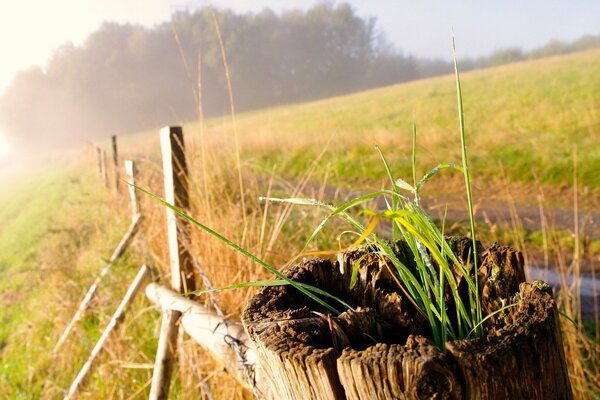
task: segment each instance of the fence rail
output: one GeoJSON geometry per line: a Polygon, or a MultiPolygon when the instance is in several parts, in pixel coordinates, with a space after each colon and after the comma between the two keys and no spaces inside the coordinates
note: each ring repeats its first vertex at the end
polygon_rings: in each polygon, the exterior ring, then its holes
{"type": "MultiPolygon", "coordinates": [[[[162,319],[150,390],[149,399],[168,399],[171,376],[177,355],[177,344],[180,328],[230,372],[240,384],[252,391],[256,398],[268,399],[272,397],[252,345],[240,321],[225,318],[213,295],[211,299],[212,310],[183,295],[196,289],[195,268],[199,274],[205,287],[212,288],[209,277],[205,274],[199,261],[191,255],[188,222],[167,207],[166,219],[170,272],[170,288],[153,282],[145,287],[146,296],[161,312],[162,319]]],[[[188,173],[183,132],[182,128],[169,126],[160,130],[160,139],[165,193],[164,197],[167,202],[183,210],[189,209],[188,173]]],[[[75,313],[54,347],[53,354],[57,354],[78,322],[90,307],[104,277],[109,274],[112,266],[122,255],[142,225],[142,214],[135,188],[136,167],[133,160],[124,160],[124,173],[128,186],[129,205],[132,221],[127,231],[87,292],[75,313]]],[[[126,309],[128,305],[151,275],[151,267],[144,265],[139,271],[88,358],[71,384],[64,399],[74,399],[87,378],[91,374],[93,365],[108,339],[110,333],[115,331],[124,318],[126,309]]],[[[91,149],[96,156],[96,169],[105,187],[110,187],[106,163],[106,151],[93,145],[91,149]]],[[[118,165],[117,136],[111,136],[113,166],[113,190],[119,194],[120,176],[118,165]]]]}

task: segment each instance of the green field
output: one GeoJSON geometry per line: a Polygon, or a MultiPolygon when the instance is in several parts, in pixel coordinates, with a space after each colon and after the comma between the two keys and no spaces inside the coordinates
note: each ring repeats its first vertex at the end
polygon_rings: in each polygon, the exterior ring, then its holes
{"type": "Polygon", "coordinates": [[[0,322],[0,398],[30,398],[59,397],[57,386],[65,386],[75,373],[88,349],[99,336],[99,328],[105,324],[114,306],[112,299],[120,296],[123,289],[122,283],[136,274],[129,266],[133,259],[126,257],[123,265],[114,266],[116,285],[103,288],[96,304],[96,312],[85,317],[82,322],[84,332],[77,332],[57,360],[48,357],[60,330],[64,328],[69,314],[73,313],[79,301],[127,227],[127,213],[117,212],[124,202],[114,200],[89,169],[74,168],[63,164],[34,176],[26,174],[9,190],[4,190],[0,198],[0,322]],[[69,357],[80,357],[74,364],[69,363],[69,357]]]}
{"type": "MultiPolygon", "coordinates": [[[[269,171],[277,164],[277,172],[285,176],[302,174],[326,145],[326,152],[320,163],[331,168],[332,173],[342,184],[372,182],[384,178],[384,172],[373,146],[377,143],[393,162],[400,175],[410,176],[411,124],[415,118],[418,131],[418,162],[423,172],[442,161],[460,161],[460,153],[454,77],[448,76],[388,87],[326,100],[259,111],[238,116],[237,124],[242,152],[247,164],[269,171]]],[[[466,127],[474,174],[479,181],[494,182],[499,180],[498,164],[502,162],[509,180],[527,183],[532,182],[535,173],[544,184],[561,186],[572,181],[573,148],[577,146],[581,184],[596,192],[600,187],[597,173],[600,158],[600,50],[527,62],[467,73],[462,76],[466,127]]],[[[227,119],[211,120],[207,125],[207,136],[221,137],[224,132],[232,134],[227,119]]],[[[197,126],[191,124],[187,129],[197,131],[197,126]]]]}
{"type": "MultiPolygon", "coordinates": [[[[234,131],[229,116],[185,125],[192,184],[193,215],[280,266],[297,252],[323,214],[298,209],[286,216],[276,205],[267,210],[256,198],[271,192],[290,196],[307,171],[312,171],[298,196],[325,197],[339,186],[348,189],[380,188],[387,176],[373,145],[380,145],[398,176],[410,178],[411,126],[415,118],[418,132],[417,161],[420,176],[442,161],[461,161],[454,77],[450,76],[398,85],[310,103],[277,107],[236,116],[244,192],[239,191],[234,131]],[[277,220],[283,214],[287,223],[277,226],[277,220]],[[240,210],[243,197],[247,209],[240,210]]],[[[95,175],[93,158],[83,158],[73,166],[59,166],[4,189],[0,195],[0,398],[61,398],[136,272],[142,260],[151,262],[164,273],[167,264],[164,237],[164,209],[144,198],[145,223],[142,252],[130,252],[114,269],[96,303],[57,360],[51,360],[48,354],[83,295],[127,227],[129,217],[126,198],[107,191],[95,175]]],[[[506,202],[506,195],[513,196],[516,206],[537,204],[539,190],[545,191],[547,207],[573,213],[573,155],[576,150],[580,205],[582,212],[597,210],[600,198],[600,50],[596,50],[467,73],[462,76],[466,125],[476,198],[506,202]]],[[[86,389],[86,396],[92,398],[145,398],[159,322],[158,315],[140,295],[133,309],[134,318],[114,337],[86,389]],[[128,368],[129,364],[147,367],[128,368]]],[[[220,286],[264,276],[258,269],[198,232],[193,233],[201,259],[215,261],[206,268],[214,273],[214,284],[220,286]]],[[[140,184],[162,194],[157,131],[121,137],[121,155],[139,160],[140,184]]],[[[507,224],[481,224],[486,239],[541,248],[547,234],[507,224]]],[[[463,194],[462,177],[445,171],[426,192],[432,198],[463,194]]],[[[243,398],[234,384],[223,386],[223,372],[205,361],[197,367],[214,388],[225,386],[232,392],[219,392],[223,398],[243,398]]],[[[175,382],[173,396],[189,396],[198,384],[188,366],[175,382]]],[[[246,291],[222,293],[219,298],[228,312],[239,315],[246,291]]],[[[592,238],[584,256],[598,260],[598,238],[592,238]]],[[[563,247],[572,252],[574,239],[567,228],[562,227],[563,247]]],[[[510,222],[510,204],[505,203],[506,220],[510,222]]],[[[336,245],[323,239],[321,246],[336,245]]]]}

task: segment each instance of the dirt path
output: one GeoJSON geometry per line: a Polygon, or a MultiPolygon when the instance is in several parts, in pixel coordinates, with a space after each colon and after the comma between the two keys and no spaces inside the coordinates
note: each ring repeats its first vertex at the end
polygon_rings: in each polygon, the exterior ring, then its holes
{"type": "MultiPolygon", "coordinates": [[[[511,202],[507,201],[505,193],[492,193],[484,197],[478,193],[475,205],[475,217],[478,222],[509,227],[512,227],[511,214],[511,202]]],[[[443,197],[426,196],[421,199],[421,203],[431,216],[442,218],[447,205],[447,221],[454,221],[468,220],[468,208],[465,195],[459,192],[459,194],[451,193],[443,197]]],[[[543,210],[547,226],[554,229],[567,231],[573,233],[574,227],[575,215],[572,208],[563,208],[558,206],[546,207],[543,210]]],[[[514,208],[518,220],[522,228],[533,231],[542,229],[542,222],[539,205],[523,202],[514,203],[514,208]]],[[[329,187],[319,188],[308,184],[305,193],[321,194],[322,200],[333,201],[337,204],[369,192],[367,190],[329,187]]],[[[593,239],[600,239],[600,209],[590,209],[580,208],[578,214],[580,234],[593,239]]],[[[385,208],[385,201],[381,198],[376,207],[385,208]]]]}
{"type": "MultiPolygon", "coordinates": [[[[476,219],[481,222],[511,226],[511,206],[505,202],[492,199],[482,199],[476,206],[476,219]]],[[[554,207],[543,209],[548,225],[556,229],[574,232],[575,215],[572,209],[554,207]]],[[[519,222],[524,229],[531,230],[541,230],[543,225],[539,206],[534,206],[523,204],[516,204],[515,209],[519,222]]],[[[588,210],[580,210],[578,214],[580,233],[595,239],[600,239],[600,211],[588,210]]],[[[452,220],[464,220],[468,219],[466,200],[453,200],[448,202],[448,212],[447,219],[452,220]]],[[[431,198],[425,198],[422,202],[425,208],[434,215],[442,213],[445,206],[439,199],[431,198]]]]}

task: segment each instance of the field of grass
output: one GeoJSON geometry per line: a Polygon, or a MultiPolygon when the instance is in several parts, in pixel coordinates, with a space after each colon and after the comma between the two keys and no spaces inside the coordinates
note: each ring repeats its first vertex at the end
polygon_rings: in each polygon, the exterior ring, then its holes
{"type": "MultiPolygon", "coordinates": [[[[401,176],[410,176],[411,125],[414,117],[418,130],[418,162],[423,173],[442,161],[459,161],[460,155],[454,81],[452,75],[368,91],[356,94],[304,104],[276,108],[242,115],[237,117],[237,128],[245,166],[269,172],[275,164],[277,174],[289,177],[301,175],[325,147],[326,151],[319,164],[330,172],[330,183],[346,185],[378,182],[384,178],[384,172],[373,146],[378,143],[401,176]]],[[[466,125],[473,168],[477,179],[485,184],[500,183],[499,162],[503,165],[509,181],[530,185],[536,175],[542,183],[559,187],[569,184],[572,180],[573,146],[578,148],[580,184],[598,194],[597,168],[600,163],[600,143],[598,139],[600,124],[600,50],[571,55],[521,63],[464,74],[463,85],[466,125]]],[[[205,134],[212,140],[219,140],[224,135],[231,135],[231,128],[226,119],[209,121],[205,134]]],[[[188,130],[198,131],[198,127],[190,124],[188,130]]]]}
{"type": "MultiPolygon", "coordinates": [[[[320,210],[259,202],[259,195],[311,197],[338,202],[355,189],[380,188],[386,175],[374,145],[381,146],[397,176],[410,178],[411,127],[414,114],[418,129],[417,164],[421,175],[442,161],[461,161],[453,77],[441,77],[310,103],[263,110],[236,116],[236,133],[229,117],[184,125],[191,175],[192,215],[279,267],[295,256],[324,214],[320,210]],[[241,164],[237,164],[235,149],[236,136],[239,143],[241,164]],[[243,191],[238,180],[238,166],[241,170],[243,191]]],[[[142,261],[154,265],[163,281],[168,279],[167,255],[163,207],[142,197],[143,229],[130,252],[114,267],[95,302],[56,360],[48,355],[85,292],[127,227],[130,218],[125,194],[115,195],[94,175],[94,159],[82,156],[75,166],[61,166],[0,193],[0,398],[60,398],[102,331],[142,261]]],[[[574,234],[570,225],[553,227],[550,219],[538,229],[524,229],[512,207],[540,206],[547,212],[573,209],[573,147],[577,147],[578,201],[583,215],[600,205],[600,184],[597,171],[600,166],[600,50],[463,74],[463,96],[476,203],[488,199],[503,202],[506,215],[503,221],[487,221],[480,211],[483,240],[497,240],[531,252],[536,261],[547,259],[552,269],[562,261],[568,270],[576,242],[582,242],[580,258],[593,265],[600,262],[596,237],[574,234]]],[[[146,398],[159,326],[159,313],[140,295],[116,335],[112,337],[81,398],[146,398]]],[[[207,388],[200,383],[205,381],[216,398],[250,398],[189,340],[184,340],[190,359],[180,360],[172,390],[172,398],[195,398],[207,388]]],[[[193,254],[201,260],[215,287],[267,277],[261,270],[200,231],[192,231],[193,254]]],[[[583,336],[583,330],[563,321],[567,355],[579,398],[591,398],[585,375],[597,371],[598,325],[586,324],[588,339],[583,336]]],[[[162,183],[157,131],[119,138],[121,156],[138,160],[139,185],[162,194],[162,183]]],[[[443,171],[426,190],[426,196],[464,208],[462,175],[443,171]]],[[[218,293],[217,299],[228,315],[237,316],[250,291],[240,290],[218,293]]],[[[326,229],[317,244],[323,249],[338,246],[334,239],[341,229],[326,229]]],[[[573,300],[564,295],[561,305],[573,308],[573,300]]],[[[459,222],[448,229],[467,232],[459,222]]]]}
{"type": "MultiPolygon", "coordinates": [[[[67,386],[88,353],[114,309],[114,300],[122,296],[124,283],[135,275],[135,256],[126,256],[121,263],[114,266],[114,273],[100,292],[94,304],[95,312],[89,313],[56,358],[51,358],[50,354],[59,333],[65,326],[81,298],[127,227],[127,214],[116,212],[127,203],[111,197],[90,170],[63,165],[33,176],[25,175],[9,190],[4,190],[0,198],[0,302],[0,398],[61,398],[61,388],[67,386]]],[[[131,350],[144,345],[143,341],[136,341],[131,350]]],[[[135,323],[129,329],[130,336],[136,329],[135,323]]],[[[135,350],[129,357],[135,358],[135,350]]]]}

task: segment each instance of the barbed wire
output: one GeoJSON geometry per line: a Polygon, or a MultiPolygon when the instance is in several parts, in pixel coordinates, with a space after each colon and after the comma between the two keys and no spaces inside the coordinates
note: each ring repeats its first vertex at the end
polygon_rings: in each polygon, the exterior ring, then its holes
{"type": "Polygon", "coordinates": [[[214,310],[221,320],[220,324],[224,326],[227,332],[224,338],[225,343],[234,350],[245,379],[251,386],[252,393],[255,399],[260,399],[256,382],[254,365],[248,361],[245,355],[247,346],[237,338],[230,334],[228,320],[218,303],[214,291],[214,287],[210,279],[206,273],[199,259],[193,255],[191,244],[188,239],[188,233],[182,228],[179,219],[177,222],[177,228],[180,234],[181,242],[183,246],[188,253],[198,274],[202,280],[204,288],[208,291],[209,301],[214,310]]]}

